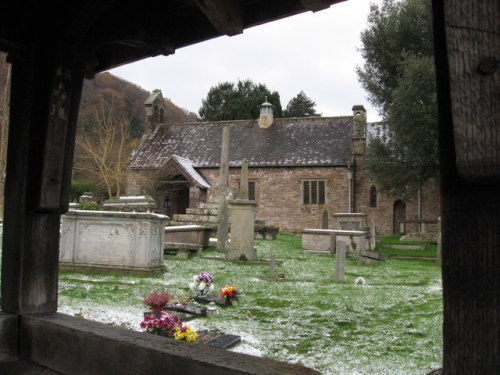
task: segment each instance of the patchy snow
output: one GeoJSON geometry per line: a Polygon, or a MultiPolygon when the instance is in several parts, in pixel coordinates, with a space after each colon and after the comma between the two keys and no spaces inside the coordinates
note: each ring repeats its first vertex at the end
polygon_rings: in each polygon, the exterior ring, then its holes
{"type": "Polygon", "coordinates": [[[143,316],[144,309],[137,308],[132,306],[128,307],[114,307],[104,306],[101,304],[87,303],[83,303],[78,306],[67,306],[63,304],[58,307],[58,312],[69,315],[76,316],[86,319],[112,325],[134,330],[136,331],[140,331],[140,320],[137,318],[143,316]]]}

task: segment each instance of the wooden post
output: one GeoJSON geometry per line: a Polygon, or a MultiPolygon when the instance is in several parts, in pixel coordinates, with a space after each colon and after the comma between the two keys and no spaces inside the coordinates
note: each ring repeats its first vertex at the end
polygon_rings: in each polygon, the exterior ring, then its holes
{"type": "Polygon", "coordinates": [[[4,229],[1,282],[2,310],[11,313],[34,313],[55,312],[57,307],[60,212],[68,208],[70,175],[75,140],[76,122],[83,79],[83,66],[77,66],[66,60],[68,55],[58,56],[58,51],[45,44],[42,49],[26,50],[19,55],[10,57],[12,68],[10,121],[5,196],[4,229]]]}
{"type": "Polygon", "coordinates": [[[499,25],[500,11],[497,0],[449,0],[439,1],[435,0],[433,6],[435,59],[437,75],[439,122],[440,174],[442,201],[441,223],[442,227],[442,264],[444,317],[443,328],[443,374],[497,374],[500,368],[500,191],[498,185],[500,178],[500,113],[498,102],[500,43],[499,25]]]}
{"type": "Polygon", "coordinates": [[[345,257],[346,253],[346,246],[344,242],[339,242],[339,247],[338,245],[335,260],[335,281],[338,282],[343,282],[344,280],[345,257]]]}

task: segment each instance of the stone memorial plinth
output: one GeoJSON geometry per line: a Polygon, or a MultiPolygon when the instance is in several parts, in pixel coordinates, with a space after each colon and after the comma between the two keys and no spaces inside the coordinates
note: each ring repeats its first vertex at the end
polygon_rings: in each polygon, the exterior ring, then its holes
{"type": "Polygon", "coordinates": [[[257,204],[254,200],[237,199],[229,201],[231,213],[230,242],[226,251],[226,259],[235,260],[242,260],[253,261],[257,259],[256,249],[254,247],[254,230],[255,212],[257,204]]]}
{"type": "Polygon", "coordinates": [[[62,216],[60,247],[60,265],[61,269],[102,271],[109,272],[121,272],[141,274],[157,274],[164,271],[163,258],[164,230],[168,217],[163,215],[147,213],[136,213],[74,210],[62,216]]]}

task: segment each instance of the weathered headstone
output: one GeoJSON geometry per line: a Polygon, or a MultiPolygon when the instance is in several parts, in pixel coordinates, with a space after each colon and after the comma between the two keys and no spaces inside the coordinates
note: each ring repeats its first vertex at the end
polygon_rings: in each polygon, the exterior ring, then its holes
{"type": "Polygon", "coordinates": [[[328,229],[328,211],[326,210],[324,210],[322,218],[322,229],[328,229]]]}
{"type": "Polygon", "coordinates": [[[229,160],[230,132],[229,127],[225,126],[223,130],[220,170],[219,183],[219,198],[218,215],[217,238],[217,249],[224,251],[226,250],[228,240],[229,212],[227,200],[227,195],[229,183],[229,160]]]}
{"type": "Polygon", "coordinates": [[[376,225],[374,220],[371,221],[370,229],[369,248],[370,250],[374,251],[376,247],[377,238],[376,225]]]}
{"type": "Polygon", "coordinates": [[[336,253],[336,241],[337,237],[335,232],[331,232],[330,237],[330,241],[329,250],[332,256],[336,253]]]}
{"type": "Polygon", "coordinates": [[[270,260],[269,278],[270,280],[274,280],[275,276],[276,261],[276,257],[275,254],[272,254],[270,260]]]}
{"type": "Polygon", "coordinates": [[[346,253],[346,247],[345,243],[341,242],[339,242],[336,250],[335,267],[335,281],[338,282],[343,282],[344,280],[345,257],[346,253]]]}

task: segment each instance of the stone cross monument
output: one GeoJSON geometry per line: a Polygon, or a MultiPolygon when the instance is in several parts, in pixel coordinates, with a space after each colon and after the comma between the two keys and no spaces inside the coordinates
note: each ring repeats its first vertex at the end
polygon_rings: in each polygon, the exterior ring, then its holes
{"type": "Polygon", "coordinates": [[[254,229],[256,202],[248,199],[248,160],[244,159],[242,163],[241,174],[241,181],[239,198],[229,202],[231,210],[231,230],[230,235],[231,241],[226,252],[226,259],[235,260],[256,260],[256,249],[253,247],[254,243],[254,229]]]}
{"type": "Polygon", "coordinates": [[[229,182],[229,160],[230,138],[230,130],[227,126],[223,128],[223,133],[221,154],[220,173],[219,179],[218,215],[217,240],[217,249],[225,251],[227,246],[228,238],[229,212],[227,198],[229,182]]]}

